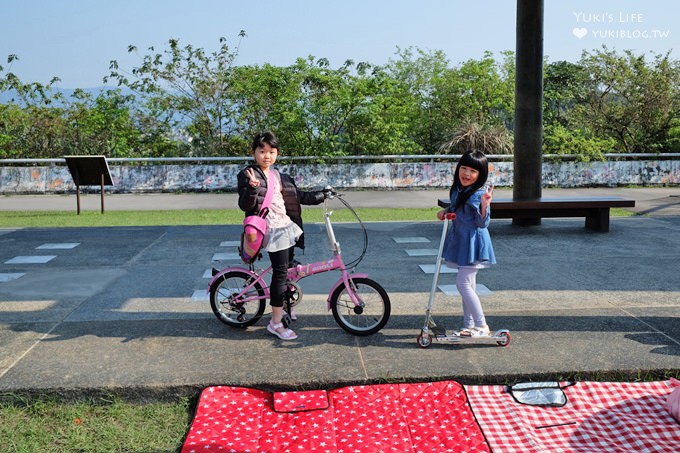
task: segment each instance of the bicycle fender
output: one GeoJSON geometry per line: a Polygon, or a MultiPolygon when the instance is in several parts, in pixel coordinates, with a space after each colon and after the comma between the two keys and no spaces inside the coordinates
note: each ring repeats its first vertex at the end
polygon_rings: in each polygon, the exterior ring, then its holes
{"type": "Polygon", "coordinates": [[[214,286],[219,282],[223,275],[229,272],[236,271],[246,272],[252,274],[252,272],[247,269],[243,267],[237,266],[233,266],[235,267],[230,267],[222,269],[218,273],[214,274],[212,279],[208,285],[208,293],[210,293],[214,286]]]}
{"type": "MultiPolygon", "coordinates": [[[[327,310],[331,310],[330,304],[330,300],[332,295],[338,287],[344,284],[344,281],[342,277],[333,285],[333,286],[329,292],[329,294],[327,300],[327,310]]],[[[348,275],[350,280],[354,278],[368,278],[368,274],[362,273],[353,273],[348,275]]]]}

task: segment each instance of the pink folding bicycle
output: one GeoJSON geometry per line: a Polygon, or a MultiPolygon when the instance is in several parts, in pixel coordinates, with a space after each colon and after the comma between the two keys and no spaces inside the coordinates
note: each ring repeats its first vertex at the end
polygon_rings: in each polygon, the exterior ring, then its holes
{"type": "MultiPolygon", "coordinates": [[[[289,269],[287,287],[284,297],[284,308],[289,316],[294,307],[301,302],[303,293],[298,282],[303,278],[324,272],[340,270],[341,276],[330,289],[327,300],[327,309],[331,311],[335,320],[340,327],[353,335],[364,336],[376,333],[386,325],[391,311],[390,301],[387,293],[382,286],[363,273],[353,273],[356,267],[363,258],[367,250],[368,240],[366,229],[354,209],[331,188],[326,188],[331,194],[323,203],[323,215],[327,235],[333,255],[331,259],[304,265],[299,264],[289,269]],[[364,243],[363,250],[358,258],[349,263],[344,263],[339,243],[336,240],[331,220],[332,211],[327,208],[329,199],[338,199],[354,214],[362,228],[364,243]]],[[[272,272],[271,266],[265,269],[257,269],[253,263],[246,268],[242,266],[235,266],[213,271],[214,275],[208,288],[212,310],[218,319],[229,326],[243,328],[254,325],[263,315],[271,293],[264,277],[272,272]]],[[[284,323],[288,323],[290,319],[284,319],[284,323]]]]}

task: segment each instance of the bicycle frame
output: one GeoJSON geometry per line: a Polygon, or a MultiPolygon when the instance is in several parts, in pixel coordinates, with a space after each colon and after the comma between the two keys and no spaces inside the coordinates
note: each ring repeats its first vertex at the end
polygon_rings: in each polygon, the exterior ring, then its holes
{"type": "MultiPolygon", "coordinates": [[[[327,200],[324,200],[324,221],[328,239],[334,255],[332,259],[312,263],[304,265],[300,264],[288,270],[288,281],[295,283],[306,277],[329,271],[340,270],[342,275],[329,291],[327,301],[327,310],[330,310],[331,297],[337,287],[344,284],[352,302],[357,306],[361,306],[362,302],[354,290],[352,278],[366,278],[369,274],[359,273],[354,273],[348,270],[343,260],[340,245],[337,241],[330,218],[333,211],[328,212],[327,200]]],[[[225,268],[214,275],[208,286],[208,293],[218,283],[224,274],[237,270],[249,272],[254,279],[241,291],[240,295],[247,294],[257,283],[264,289],[264,297],[256,295],[249,297],[239,299],[243,302],[250,302],[270,298],[270,287],[263,278],[273,270],[271,266],[263,270],[257,270],[252,264],[247,268],[239,265],[225,268]]]]}

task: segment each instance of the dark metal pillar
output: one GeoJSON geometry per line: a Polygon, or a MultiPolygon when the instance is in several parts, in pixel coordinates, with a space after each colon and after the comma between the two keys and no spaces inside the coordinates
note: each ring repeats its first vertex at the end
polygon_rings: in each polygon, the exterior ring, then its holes
{"type": "MultiPolygon", "coordinates": [[[[514,141],[514,167],[513,200],[534,200],[541,198],[542,180],[542,113],[543,91],[543,44],[544,0],[517,0],[516,37],[516,75],[514,141]]],[[[540,225],[540,218],[513,218],[513,225],[540,225]]]]}

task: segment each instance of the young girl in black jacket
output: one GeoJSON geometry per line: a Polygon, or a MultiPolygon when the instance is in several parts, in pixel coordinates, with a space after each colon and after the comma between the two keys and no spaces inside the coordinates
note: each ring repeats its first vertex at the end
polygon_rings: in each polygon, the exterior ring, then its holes
{"type": "Polygon", "coordinates": [[[267,231],[263,249],[267,251],[273,268],[270,290],[270,304],[272,308],[272,318],[267,327],[268,331],[283,340],[292,340],[298,338],[294,331],[285,327],[282,322],[285,285],[289,266],[293,259],[294,247],[304,248],[303,226],[301,204],[314,205],[322,203],[325,197],[324,191],[304,192],[299,190],[289,175],[280,173],[272,167],[276,161],[279,149],[278,140],[272,132],[265,131],[255,136],[250,149],[256,162],[238,173],[239,206],[246,216],[258,214],[267,192],[267,180],[271,172],[274,194],[266,219],[267,231]]]}

